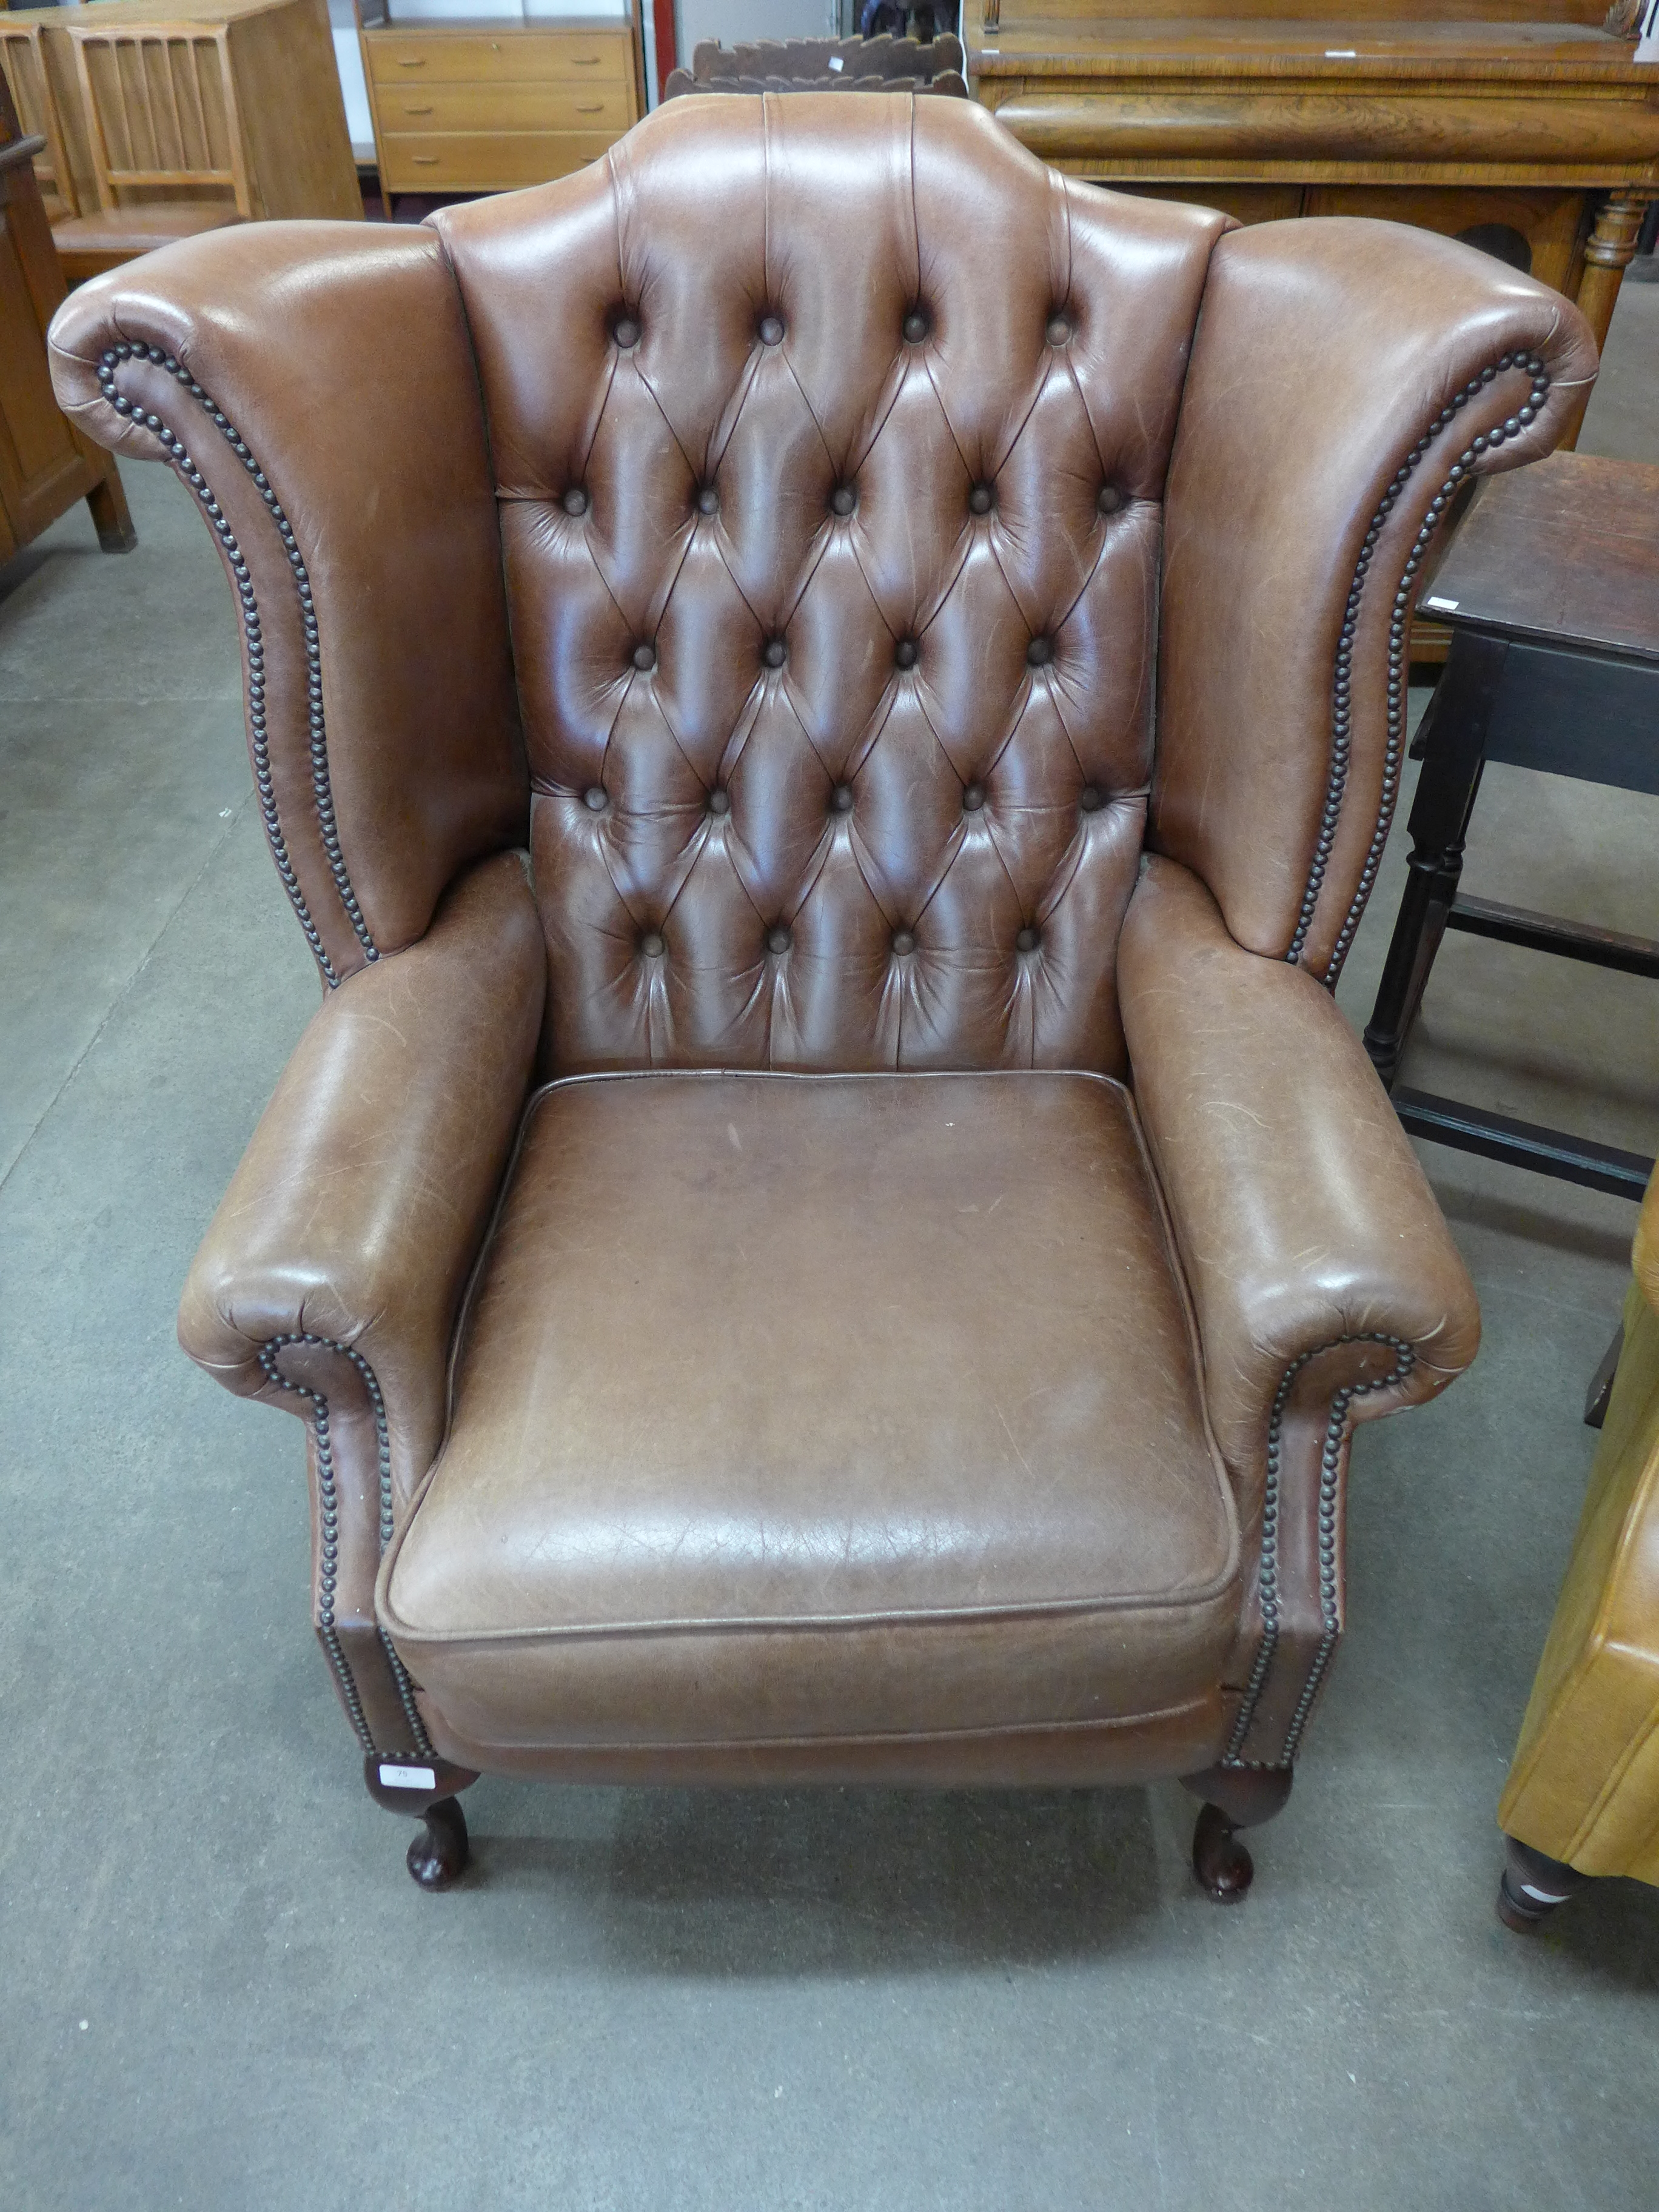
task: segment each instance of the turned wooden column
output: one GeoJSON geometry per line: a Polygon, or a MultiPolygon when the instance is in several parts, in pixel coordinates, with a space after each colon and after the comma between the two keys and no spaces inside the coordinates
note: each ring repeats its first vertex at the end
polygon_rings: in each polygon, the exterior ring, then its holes
{"type": "MultiPolygon", "coordinates": [[[[1584,249],[1585,259],[1577,302],[1589,322],[1599,349],[1605,343],[1625,273],[1633,256],[1648,203],[1659,197],[1659,186],[1623,185],[1610,191],[1596,215],[1592,232],[1584,249]]],[[[1587,392],[1577,404],[1561,447],[1565,449],[1575,447],[1589,397],[1587,392]]]]}

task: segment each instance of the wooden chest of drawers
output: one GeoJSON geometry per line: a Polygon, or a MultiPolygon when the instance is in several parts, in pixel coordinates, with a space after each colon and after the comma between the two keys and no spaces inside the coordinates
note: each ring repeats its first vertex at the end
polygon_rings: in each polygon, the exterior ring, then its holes
{"type": "Polygon", "coordinates": [[[518,20],[395,24],[373,21],[366,5],[361,35],[383,192],[466,192],[510,189],[559,177],[600,156],[642,112],[633,18],[529,23],[518,20]]]}

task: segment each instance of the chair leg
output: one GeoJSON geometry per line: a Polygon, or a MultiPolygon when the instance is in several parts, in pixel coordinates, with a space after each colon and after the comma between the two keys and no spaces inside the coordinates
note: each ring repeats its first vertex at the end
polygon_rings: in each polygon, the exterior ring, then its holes
{"type": "Polygon", "coordinates": [[[470,1857],[468,1834],[463,1810],[457,1798],[441,1798],[426,1808],[421,1826],[407,1851],[407,1864],[412,1878],[424,1889],[435,1892],[450,1887],[465,1870],[470,1857]]]}
{"type": "Polygon", "coordinates": [[[421,1887],[435,1892],[451,1887],[465,1870],[471,1856],[466,1822],[456,1794],[477,1778],[476,1772],[439,1759],[383,1759],[376,1754],[365,1759],[365,1784],[376,1802],[392,1810],[415,1817],[421,1824],[406,1855],[410,1874],[421,1887]]]}
{"type": "Polygon", "coordinates": [[[1198,1883],[1218,1903],[1240,1901],[1251,1886],[1255,1869],[1251,1856],[1237,1834],[1238,1829],[1261,1825],[1279,1812],[1290,1796],[1293,1777],[1291,1768],[1249,1768],[1219,1765],[1182,1779],[1182,1785],[1203,1801],[1194,1829],[1192,1863],[1198,1883]]]}
{"type": "Polygon", "coordinates": [[[1510,1836],[1505,1837],[1506,1863],[1498,1889],[1496,1909],[1500,1921],[1514,1933],[1535,1933],[1563,1902],[1584,1887],[1589,1877],[1510,1836]]]}

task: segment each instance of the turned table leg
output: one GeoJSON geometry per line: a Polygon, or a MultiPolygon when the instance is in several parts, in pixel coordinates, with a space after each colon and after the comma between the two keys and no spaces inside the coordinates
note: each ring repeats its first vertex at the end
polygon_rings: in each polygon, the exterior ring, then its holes
{"type": "MultiPolygon", "coordinates": [[[[1650,186],[1622,185],[1609,192],[1597,212],[1592,232],[1584,249],[1584,263],[1576,301],[1589,325],[1599,349],[1604,345],[1627,265],[1634,256],[1647,206],[1657,195],[1650,186]]],[[[1577,399],[1559,446],[1563,451],[1575,448],[1589,396],[1588,391],[1577,399]]]]}
{"type": "Polygon", "coordinates": [[[1407,880],[1364,1044],[1386,1088],[1393,1088],[1404,1045],[1443,934],[1460,879],[1468,830],[1483,769],[1485,744],[1508,649],[1506,642],[1460,629],[1429,710],[1422,769],[1407,827],[1412,841],[1407,880]]]}

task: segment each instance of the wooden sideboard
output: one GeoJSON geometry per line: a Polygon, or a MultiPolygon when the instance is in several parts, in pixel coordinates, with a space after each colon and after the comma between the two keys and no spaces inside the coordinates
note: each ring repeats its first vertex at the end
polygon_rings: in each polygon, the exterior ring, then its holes
{"type": "Polygon", "coordinates": [[[136,539],[116,462],[76,428],[57,406],[51,382],[46,331],[64,294],[64,284],[32,164],[40,137],[21,132],[6,80],[0,76],[0,562],[6,560],[82,498],[86,499],[102,547],[110,552],[129,550],[136,539]]]}
{"type": "Polygon", "coordinates": [[[966,0],[964,37],[974,89],[1026,146],[1065,171],[1115,186],[1215,205],[1246,222],[1283,217],[1364,214],[1464,237],[1576,299],[1601,341],[1649,200],[1659,196],[1659,67],[1633,63],[1634,43],[1602,28],[1607,0],[1348,0],[1339,13],[1325,0],[1174,0],[1160,16],[1152,0],[966,0]]]}
{"type": "Polygon", "coordinates": [[[360,33],[383,194],[505,191],[557,178],[599,157],[642,113],[642,89],[632,1],[629,18],[389,22],[374,0],[360,9],[360,33]]]}

